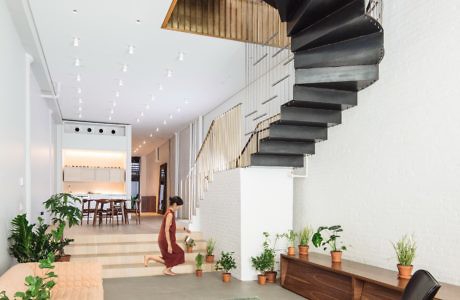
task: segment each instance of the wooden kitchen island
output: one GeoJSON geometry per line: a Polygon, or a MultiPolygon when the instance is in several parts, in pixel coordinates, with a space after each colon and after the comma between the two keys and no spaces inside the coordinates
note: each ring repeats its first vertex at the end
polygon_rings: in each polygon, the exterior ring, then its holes
{"type": "MultiPolygon", "coordinates": [[[[329,255],[311,253],[306,257],[302,258],[289,256],[281,254],[281,286],[308,299],[314,300],[335,299],[345,300],[356,299],[372,299],[387,300],[400,299],[408,280],[402,279],[398,279],[397,272],[360,263],[344,260],[340,263],[336,264],[332,264],[329,255]]],[[[442,286],[435,299],[460,299],[460,287],[441,283],[442,286]]]]}

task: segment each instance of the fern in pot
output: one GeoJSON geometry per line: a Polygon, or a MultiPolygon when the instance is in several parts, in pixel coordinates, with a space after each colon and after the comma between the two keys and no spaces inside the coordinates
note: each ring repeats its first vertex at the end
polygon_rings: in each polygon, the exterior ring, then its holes
{"type": "Polygon", "coordinates": [[[404,235],[399,241],[393,244],[399,264],[397,265],[399,273],[398,275],[400,278],[407,279],[411,278],[412,274],[413,266],[412,264],[415,257],[416,249],[416,244],[412,236],[404,235]]]}
{"type": "Polygon", "coordinates": [[[299,256],[307,256],[308,254],[309,249],[309,245],[308,245],[312,236],[313,231],[311,227],[309,226],[306,227],[305,226],[301,232],[299,232],[299,256]]]}

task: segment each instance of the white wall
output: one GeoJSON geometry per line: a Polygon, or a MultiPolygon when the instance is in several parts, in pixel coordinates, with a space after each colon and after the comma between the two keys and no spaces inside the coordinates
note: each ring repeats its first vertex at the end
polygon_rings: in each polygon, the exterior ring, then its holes
{"type": "Polygon", "coordinates": [[[213,238],[217,241],[215,254],[219,257],[221,251],[235,251],[235,256],[238,268],[231,273],[240,280],[255,280],[257,273],[252,267],[250,257],[258,255],[262,252],[263,234],[264,230],[273,234],[286,232],[292,228],[293,182],[289,169],[283,168],[253,168],[235,169],[215,174],[214,180],[204,198],[200,203],[200,219],[202,232],[206,239],[213,238]]]}
{"type": "Polygon", "coordinates": [[[25,165],[24,161],[25,155],[25,117],[26,75],[25,71],[26,62],[25,53],[17,35],[4,0],[0,0],[0,81],[0,101],[1,105],[0,114],[0,159],[0,188],[2,195],[0,214],[0,275],[9,266],[12,261],[7,251],[7,238],[9,234],[9,225],[12,218],[19,213],[19,206],[25,207],[25,189],[19,185],[20,178],[25,178],[25,165]]]}
{"type": "Polygon", "coordinates": [[[392,1],[385,4],[384,21],[386,54],[380,69],[380,80],[374,85],[359,94],[359,106],[343,113],[343,124],[331,129],[328,140],[317,145],[316,154],[309,159],[309,176],[306,180],[297,179],[295,186],[294,220],[297,228],[308,223],[314,226],[340,224],[344,227],[344,239],[351,247],[343,257],[395,270],[396,261],[390,241],[395,241],[405,233],[414,234],[418,245],[415,269],[426,268],[439,280],[460,285],[460,262],[456,251],[460,243],[460,115],[460,92],[458,80],[460,41],[457,37],[460,26],[458,19],[458,3],[453,0],[440,2],[426,1],[392,1]]]}

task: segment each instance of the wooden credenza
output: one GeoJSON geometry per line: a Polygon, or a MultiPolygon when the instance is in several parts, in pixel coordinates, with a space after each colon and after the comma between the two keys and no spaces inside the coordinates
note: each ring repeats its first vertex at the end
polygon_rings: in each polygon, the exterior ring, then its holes
{"type": "MultiPolygon", "coordinates": [[[[340,263],[336,264],[331,263],[330,256],[316,253],[311,253],[306,257],[302,258],[298,257],[293,257],[281,254],[281,286],[308,299],[315,300],[343,300],[358,299],[393,300],[400,299],[408,280],[398,278],[397,272],[355,262],[344,260],[340,263]]],[[[442,286],[435,299],[460,299],[460,287],[441,283],[442,286]]]]}

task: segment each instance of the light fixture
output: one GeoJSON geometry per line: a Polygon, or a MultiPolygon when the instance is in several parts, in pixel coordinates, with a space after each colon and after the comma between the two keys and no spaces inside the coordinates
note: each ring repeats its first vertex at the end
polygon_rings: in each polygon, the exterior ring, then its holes
{"type": "Polygon", "coordinates": [[[129,45],[128,48],[128,52],[130,55],[134,54],[134,49],[136,48],[132,45],[129,45]]]}
{"type": "Polygon", "coordinates": [[[82,104],[83,102],[82,98],[79,98],[78,101],[79,104],[82,104]]]}
{"type": "Polygon", "coordinates": [[[120,94],[118,90],[115,94],[115,97],[118,97],[116,98],[120,97],[120,94]]]}
{"type": "Polygon", "coordinates": [[[146,144],[146,141],[144,139],[143,144],[146,144]]]}
{"type": "Polygon", "coordinates": [[[80,112],[82,111],[82,107],[80,105],[78,108],[79,113],[80,112]]]}
{"type": "Polygon", "coordinates": [[[110,111],[110,114],[114,114],[114,110],[113,107],[110,111]]]}
{"type": "Polygon", "coordinates": [[[112,120],[112,116],[109,116],[108,120],[109,119],[110,122],[112,120]]]}
{"type": "Polygon", "coordinates": [[[116,107],[117,106],[117,102],[115,100],[113,103],[113,107],[116,107]]]}
{"type": "Polygon", "coordinates": [[[79,38],[78,37],[74,37],[73,40],[73,45],[74,47],[78,47],[79,45],[79,38]]]}
{"type": "Polygon", "coordinates": [[[181,108],[179,107],[175,110],[179,113],[181,112],[181,108]]]}
{"type": "Polygon", "coordinates": [[[144,116],[144,112],[141,112],[140,116],[143,117],[144,116]]]}
{"type": "Polygon", "coordinates": [[[152,94],[151,101],[155,101],[155,96],[153,95],[152,94]]]}
{"type": "Polygon", "coordinates": [[[74,64],[77,68],[78,67],[80,66],[80,62],[79,58],[76,58],[74,64]]]}
{"type": "Polygon", "coordinates": [[[173,119],[173,115],[171,113],[169,116],[169,119],[173,119]]]}
{"type": "Polygon", "coordinates": [[[80,94],[82,93],[82,89],[80,88],[81,87],[77,88],[77,93],[80,94]]]}
{"type": "Polygon", "coordinates": [[[170,78],[171,78],[173,74],[172,70],[168,69],[167,72],[167,77],[170,78]]]}
{"type": "Polygon", "coordinates": [[[137,146],[140,148],[142,148],[142,145],[137,146]]]}
{"type": "Polygon", "coordinates": [[[145,106],[146,110],[149,110],[150,109],[150,105],[148,104],[145,106]]]}
{"type": "Polygon", "coordinates": [[[179,61],[183,61],[184,59],[184,55],[185,57],[184,52],[179,52],[178,59],[179,61]]]}
{"type": "Polygon", "coordinates": [[[140,24],[141,22],[140,18],[139,20],[138,18],[136,21],[137,24],[140,24]]]}
{"type": "Polygon", "coordinates": [[[118,83],[118,84],[120,87],[124,85],[123,81],[121,78],[118,83]]]}
{"type": "Polygon", "coordinates": [[[156,132],[159,132],[159,128],[156,128],[156,132]]]}
{"type": "Polygon", "coordinates": [[[77,74],[76,79],[77,82],[80,82],[81,81],[81,77],[80,74],[77,74]]]}
{"type": "Polygon", "coordinates": [[[153,133],[151,133],[150,135],[151,139],[153,137],[153,133]]]}
{"type": "Polygon", "coordinates": [[[140,119],[138,117],[136,121],[138,124],[140,121],[140,119]]]}
{"type": "Polygon", "coordinates": [[[124,64],[122,68],[123,73],[124,72],[127,72],[128,70],[128,65],[126,64],[124,64]]]}
{"type": "Polygon", "coordinates": [[[167,123],[167,121],[165,119],[163,122],[163,125],[166,125],[167,123]]]}
{"type": "Polygon", "coordinates": [[[74,14],[78,14],[78,10],[76,9],[74,9],[73,12],[74,14]]]}
{"type": "Polygon", "coordinates": [[[82,118],[82,114],[80,113],[78,116],[79,120],[80,119],[82,118]]]}
{"type": "Polygon", "coordinates": [[[163,87],[160,83],[159,88],[159,90],[162,91],[163,89],[163,87]]]}

